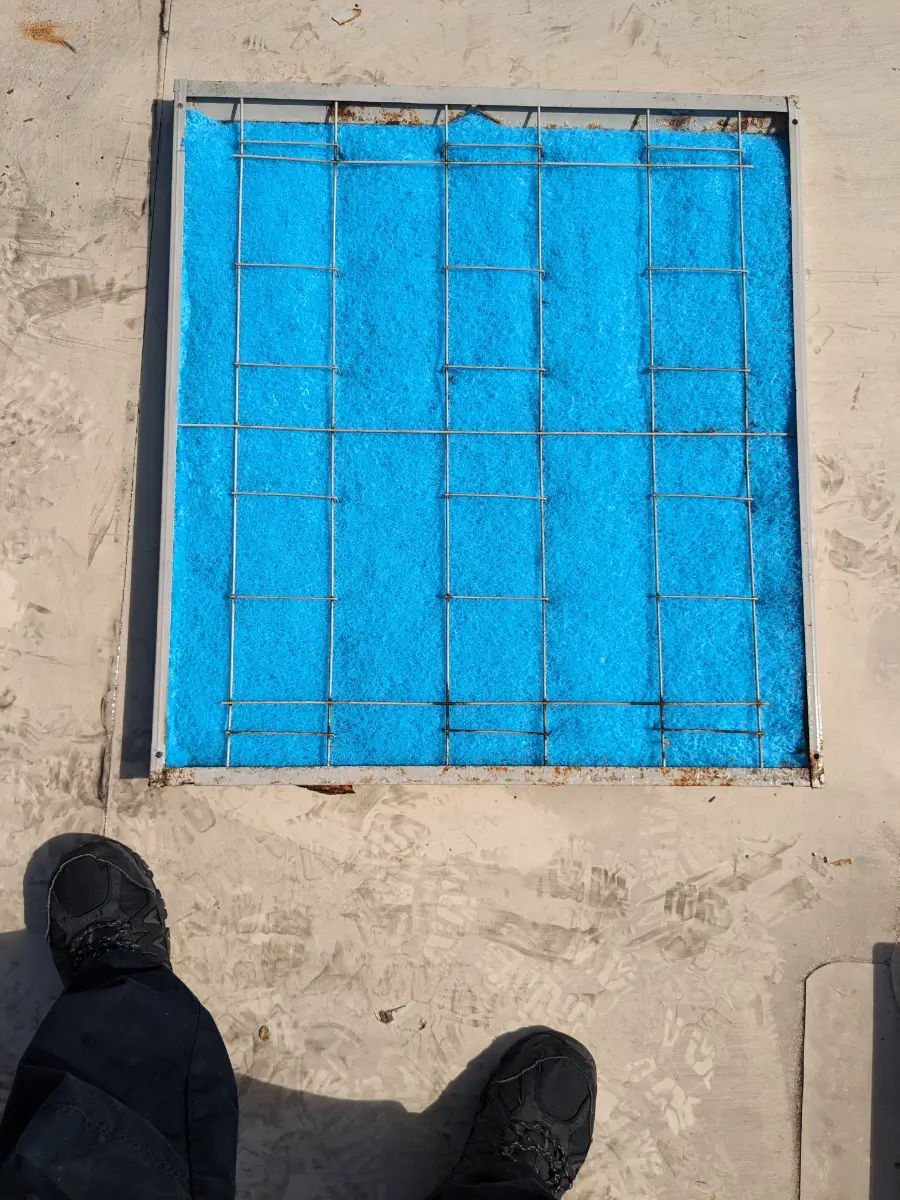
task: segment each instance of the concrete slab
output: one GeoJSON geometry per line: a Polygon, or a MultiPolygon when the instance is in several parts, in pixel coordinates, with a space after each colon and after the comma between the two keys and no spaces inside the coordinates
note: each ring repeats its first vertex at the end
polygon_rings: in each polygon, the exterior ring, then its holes
{"type": "Polygon", "coordinates": [[[0,964],[0,1071],[5,1083],[54,982],[39,965],[34,974],[22,925],[22,876],[32,852],[51,835],[70,829],[99,829],[104,821],[105,769],[112,730],[138,398],[147,242],[148,152],[156,82],[158,13],[145,4],[123,5],[107,0],[89,6],[67,0],[51,10],[19,4],[4,9],[0,42],[0,401],[2,408],[2,523],[0,535],[0,829],[0,902],[3,958],[0,964]]]}
{"type": "Polygon", "coordinates": [[[900,1154],[900,1012],[893,989],[889,963],[831,963],[812,972],[806,984],[801,1161],[801,1200],[887,1200],[896,1196],[900,1154]]]}
{"type": "MultiPolygon", "coordinates": [[[[422,1195],[453,1153],[483,1061],[447,1093],[458,1073],[505,1031],[541,1021],[572,1030],[595,1050],[602,1078],[596,1147],[575,1194],[586,1197],[770,1197],[797,1194],[804,978],[823,961],[872,958],[874,946],[896,941],[900,824],[895,726],[900,685],[900,414],[894,401],[900,379],[900,143],[889,134],[897,94],[900,9],[880,2],[760,3],[746,11],[700,0],[583,5],[579,0],[385,0],[342,27],[319,0],[292,7],[257,0],[129,6],[66,0],[51,13],[29,6],[4,17],[0,184],[2,230],[0,344],[7,472],[0,568],[2,763],[0,810],[0,1081],[5,1092],[15,1059],[53,993],[37,933],[25,933],[20,882],[33,850],[59,830],[107,828],[151,859],[169,899],[178,967],[220,1020],[246,1095],[240,1194],[263,1198],[315,1193],[422,1195]],[[827,784],[823,790],[372,787],[330,798],[297,789],[146,788],[146,664],[152,645],[154,436],[158,435],[158,309],[150,308],[143,376],[141,506],[121,621],[141,359],[152,103],[176,77],[799,93],[805,110],[805,211],[816,548],[827,784]],[[24,33],[23,23],[53,18],[61,41],[24,33]],[[132,716],[123,720],[123,673],[132,716]]],[[[47,854],[28,873],[31,914],[47,854]]],[[[152,244],[164,244],[164,213],[157,209],[152,244]]]]}

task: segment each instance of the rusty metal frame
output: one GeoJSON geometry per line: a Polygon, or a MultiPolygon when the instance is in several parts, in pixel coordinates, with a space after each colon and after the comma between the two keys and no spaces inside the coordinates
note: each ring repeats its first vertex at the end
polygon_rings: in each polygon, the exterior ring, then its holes
{"type": "Polygon", "coordinates": [[[821,723],[816,659],[812,567],[809,428],[806,386],[805,325],[803,287],[799,105],[794,97],[489,89],[445,87],[428,88],[358,85],[247,84],[177,80],[174,89],[174,120],[165,427],[158,619],[150,784],[295,784],[338,792],[351,785],[407,781],[432,784],[497,782],[725,786],[821,785],[823,781],[821,723]],[[638,129],[651,112],[662,119],[706,121],[741,115],[785,124],[789,147],[794,347],[809,766],[736,768],[506,766],[310,767],[167,767],[165,749],[173,549],[184,190],[184,133],[187,108],[193,106],[221,119],[233,120],[249,101],[255,120],[293,119],[297,110],[321,106],[323,114],[345,112],[345,119],[393,122],[424,113],[446,121],[447,109],[479,108],[490,115],[508,116],[538,111],[562,116],[565,124],[638,129]]]}

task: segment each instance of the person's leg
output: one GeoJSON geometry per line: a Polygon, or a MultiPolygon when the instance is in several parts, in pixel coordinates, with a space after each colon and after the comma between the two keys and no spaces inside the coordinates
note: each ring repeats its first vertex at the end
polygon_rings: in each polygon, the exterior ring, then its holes
{"type": "Polygon", "coordinates": [[[108,839],[99,839],[65,855],[54,874],[48,896],[48,940],[66,989],[49,1013],[20,1062],[0,1127],[0,1197],[31,1194],[77,1200],[119,1196],[229,1200],[234,1197],[237,1132],[237,1094],[233,1072],[222,1040],[209,1013],[171,971],[165,906],[147,867],[132,851],[108,839]]]}
{"type": "Polygon", "coordinates": [[[433,1192],[430,1200],[558,1200],[570,1188],[591,1144],[596,1102],[596,1070],[592,1056],[582,1044],[562,1033],[545,1031],[525,1036],[505,1053],[485,1086],[473,1127],[459,1162],[448,1179],[433,1192]]]}

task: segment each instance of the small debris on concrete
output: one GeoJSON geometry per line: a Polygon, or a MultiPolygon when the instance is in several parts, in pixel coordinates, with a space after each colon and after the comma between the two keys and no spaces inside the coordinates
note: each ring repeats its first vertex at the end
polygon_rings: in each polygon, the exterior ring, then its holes
{"type": "Polygon", "coordinates": [[[353,7],[332,16],[332,20],[339,25],[345,25],[352,22],[361,16],[362,8],[358,5],[354,5],[353,7]]]}
{"type": "Polygon", "coordinates": [[[379,1010],[375,1013],[377,1018],[381,1023],[388,1025],[394,1021],[394,1014],[406,1007],[406,1003],[392,1008],[379,1010]]]}
{"type": "Polygon", "coordinates": [[[269,1028],[267,1025],[263,1024],[258,1031],[258,1037],[260,1041],[267,1042],[271,1036],[269,1028]]]}

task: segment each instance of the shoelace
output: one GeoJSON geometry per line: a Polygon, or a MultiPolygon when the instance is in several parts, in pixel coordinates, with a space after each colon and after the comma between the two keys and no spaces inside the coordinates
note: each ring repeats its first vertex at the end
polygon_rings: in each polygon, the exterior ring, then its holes
{"type": "Polygon", "coordinates": [[[519,1120],[512,1120],[504,1132],[504,1139],[499,1148],[499,1154],[508,1159],[513,1159],[519,1154],[537,1154],[546,1165],[548,1176],[545,1182],[555,1191],[565,1191],[574,1183],[574,1177],[570,1174],[563,1149],[550,1130],[540,1122],[527,1122],[519,1120]]]}
{"type": "Polygon", "coordinates": [[[75,937],[66,950],[73,970],[87,959],[114,949],[134,950],[140,948],[140,943],[128,925],[120,922],[115,924],[90,926],[75,937]]]}

